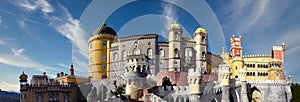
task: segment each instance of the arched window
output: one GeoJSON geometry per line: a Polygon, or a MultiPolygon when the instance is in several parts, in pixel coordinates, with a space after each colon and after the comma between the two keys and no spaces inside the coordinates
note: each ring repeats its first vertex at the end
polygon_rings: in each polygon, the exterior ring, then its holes
{"type": "Polygon", "coordinates": [[[146,72],[146,65],[143,65],[143,69],[142,72],[146,72]]]}
{"type": "Polygon", "coordinates": [[[136,48],[133,50],[133,55],[140,55],[140,49],[136,48]]]}
{"type": "Polygon", "coordinates": [[[152,50],[153,49],[149,48],[147,50],[147,56],[150,58],[152,58],[152,50]]]}
{"type": "Polygon", "coordinates": [[[162,49],[160,49],[159,55],[162,57],[166,56],[165,55],[164,50],[162,49]]]}
{"type": "Polygon", "coordinates": [[[135,72],[141,72],[141,66],[139,64],[137,67],[137,71],[135,72]]]}
{"type": "Polygon", "coordinates": [[[106,61],[106,55],[102,55],[102,61],[106,61]]]}
{"type": "Polygon", "coordinates": [[[69,98],[69,94],[67,93],[65,93],[64,96],[64,102],[70,102],[69,98]]]}
{"type": "Polygon", "coordinates": [[[114,53],[113,57],[114,55],[114,59],[115,61],[118,60],[118,54],[116,53],[114,53]]]}
{"type": "Polygon", "coordinates": [[[177,62],[178,61],[174,60],[174,64],[177,64],[177,62]]]}
{"type": "Polygon", "coordinates": [[[106,41],[105,39],[102,43],[103,46],[106,46],[106,41]]]}
{"type": "Polygon", "coordinates": [[[102,79],[106,79],[108,77],[106,75],[102,75],[101,77],[102,79]]]}
{"type": "Polygon", "coordinates": [[[205,52],[203,50],[202,55],[202,60],[203,60],[207,59],[205,57],[205,52]]]}
{"type": "Polygon", "coordinates": [[[188,56],[191,57],[192,57],[192,50],[189,50],[188,52],[188,56]]]}
{"type": "Polygon", "coordinates": [[[127,54],[125,50],[123,51],[122,52],[122,59],[124,60],[126,58],[127,54]]]}
{"type": "Polygon", "coordinates": [[[203,35],[201,39],[202,43],[205,43],[205,37],[203,35]]]}
{"type": "Polygon", "coordinates": [[[179,57],[179,52],[177,48],[175,48],[174,51],[174,55],[175,57],[179,57]]]}
{"type": "Polygon", "coordinates": [[[90,44],[90,49],[94,48],[93,47],[93,43],[90,44]]]}
{"type": "Polygon", "coordinates": [[[129,72],[129,71],[128,67],[125,67],[126,71],[129,72]]]}
{"type": "Polygon", "coordinates": [[[43,96],[42,95],[38,95],[37,98],[37,102],[43,102],[43,96]]]}

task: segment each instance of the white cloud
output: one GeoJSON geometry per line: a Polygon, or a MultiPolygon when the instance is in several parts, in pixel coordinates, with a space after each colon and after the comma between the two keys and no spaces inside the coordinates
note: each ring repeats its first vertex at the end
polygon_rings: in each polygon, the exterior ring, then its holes
{"type": "MultiPolygon", "coordinates": [[[[174,14],[175,12],[173,7],[172,6],[172,5],[167,4],[165,5],[160,5],[163,7],[163,11],[162,15],[166,17],[168,19],[164,20],[164,25],[165,29],[168,29],[169,26],[174,23],[178,23],[176,22],[178,18],[176,14],[174,14]]],[[[168,35],[166,31],[164,30],[162,32],[161,30],[161,34],[164,36],[162,37],[168,37],[168,35]]]]}
{"type": "MultiPolygon", "coordinates": [[[[42,15],[44,19],[48,20],[50,26],[54,27],[57,32],[68,39],[72,44],[73,42],[73,52],[75,53],[79,53],[80,56],[83,56],[84,59],[87,59],[88,57],[87,39],[87,35],[80,26],[79,22],[80,21],[74,18],[73,18],[69,11],[62,5],[58,3],[58,7],[54,9],[60,9],[54,11],[54,10],[53,6],[49,4],[50,3],[45,0],[39,0],[35,2],[32,0],[23,0],[19,5],[29,10],[39,10],[43,12],[44,14],[42,15]]],[[[78,59],[73,58],[74,62],[74,64],[85,68],[88,67],[86,63],[78,59]],[[77,64],[76,63],[77,61],[79,63],[77,64]],[[79,65],[80,62],[81,65],[79,65]]],[[[25,26],[24,22],[20,21],[19,24],[20,27],[25,26]]]]}
{"type": "Polygon", "coordinates": [[[251,26],[252,28],[252,25],[256,23],[259,18],[263,15],[265,11],[265,7],[266,7],[269,1],[270,0],[263,0],[263,1],[255,3],[256,6],[253,8],[253,12],[252,10],[250,15],[251,15],[249,18],[249,22],[247,23],[247,27],[244,29],[248,30],[251,26]]]}
{"type": "Polygon", "coordinates": [[[14,56],[20,56],[20,54],[22,54],[25,49],[21,48],[22,49],[18,49],[12,48],[11,50],[14,54],[14,56]]]}
{"type": "Polygon", "coordinates": [[[26,25],[25,26],[25,21],[21,20],[20,21],[19,19],[18,24],[22,29],[24,29],[26,25]]]}
{"type": "Polygon", "coordinates": [[[18,2],[19,6],[23,7],[29,10],[35,10],[37,7],[38,6],[28,0],[22,0],[18,2]]]}
{"type": "Polygon", "coordinates": [[[23,68],[31,68],[39,71],[46,72],[51,70],[52,71],[57,70],[57,68],[50,67],[43,64],[37,62],[33,60],[23,53],[26,50],[21,48],[22,49],[11,48],[11,52],[13,53],[0,53],[0,63],[1,63],[12,66],[23,68]]]}
{"type": "Polygon", "coordinates": [[[76,57],[73,57],[74,65],[75,68],[74,69],[79,71],[82,72],[87,72],[87,70],[88,64],[84,61],[83,61],[80,59],[76,57]]]}
{"type": "Polygon", "coordinates": [[[37,4],[40,8],[41,7],[42,12],[46,13],[53,12],[54,11],[52,6],[45,0],[39,0],[36,2],[36,6],[37,4]]]}
{"type": "Polygon", "coordinates": [[[57,65],[64,68],[69,68],[69,66],[65,64],[61,63],[57,63],[56,65],[57,65]]]}
{"type": "Polygon", "coordinates": [[[19,84],[8,83],[6,82],[1,82],[0,85],[0,89],[3,90],[10,91],[19,92],[20,87],[19,84]]]}
{"type": "Polygon", "coordinates": [[[39,8],[39,10],[40,8],[42,12],[46,14],[47,13],[52,12],[54,11],[52,6],[45,0],[20,0],[22,1],[17,1],[19,6],[23,7],[28,10],[35,10],[39,8]]]}
{"type": "Polygon", "coordinates": [[[0,41],[0,45],[5,45],[6,44],[1,38],[0,41]]]}
{"type": "Polygon", "coordinates": [[[255,25],[257,25],[258,21],[265,15],[266,15],[266,8],[267,8],[269,4],[269,0],[262,0],[264,1],[256,0],[245,1],[243,0],[238,0],[236,1],[231,1],[228,5],[221,9],[220,8],[219,14],[224,14],[226,15],[222,15],[225,19],[225,23],[223,26],[223,28],[231,27],[235,27],[235,31],[238,31],[235,33],[239,33],[244,34],[248,30],[255,25]]]}
{"type": "Polygon", "coordinates": [[[7,42],[15,39],[7,38],[1,38],[0,41],[0,45],[7,46],[11,45],[9,44],[11,43],[7,42]]]}
{"type": "Polygon", "coordinates": [[[59,7],[64,15],[62,16],[56,17],[58,16],[51,16],[47,17],[50,22],[50,23],[59,33],[67,38],[74,43],[73,44],[73,45],[76,49],[82,55],[86,58],[88,58],[87,42],[86,39],[87,35],[80,26],[79,21],[79,20],[73,18],[72,16],[66,8],[59,4],[59,7]]]}

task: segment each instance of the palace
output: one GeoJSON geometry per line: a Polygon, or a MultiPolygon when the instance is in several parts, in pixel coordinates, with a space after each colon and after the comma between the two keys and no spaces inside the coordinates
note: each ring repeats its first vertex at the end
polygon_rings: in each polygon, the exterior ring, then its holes
{"type": "MultiPolygon", "coordinates": [[[[73,66],[71,67],[69,76],[62,73],[58,73],[57,78],[44,80],[40,86],[38,81],[31,85],[27,84],[27,75],[25,82],[24,73],[20,77],[22,99],[27,93],[28,87],[34,85],[34,87],[50,87],[51,80],[55,80],[59,85],[71,87],[73,85],[78,85],[77,90],[79,89],[88,102],[103,101],[128,101],[167,102],[204,102],[208,101],[217,102],[248,102],[252,101],[261,102],[268,101],[289,102],[292,97],[290,86],[291,82],[291,77],[286,78],[284,71],[284,58],[285,44],[278,46],[273,46],[270,55],[243,55],[242,36],[236,37],[233,35],[230,40],[230,48],[228,54],[224,48],[221,54],[214,54],[208,51],[208,39],[209,35],[203,27],[196,28],[192,38],[182,36],[183,31],[180,25],[175,23],[170,25],[168,29],[168,41],[158,41],[159,34],[143,34],[124,37],[119,37],[112,27],[108,27],[105,23],[96,29],[88,40],[89,57],[88,76],[89,80],[86,78],[75,77],[73,66]],[[116,92],[122,90],[121,85],[126,85],[124,89],[124,93],[114,94],[116,92]]],[[[63,95],[69,93],[67,99],[75,99],[69,98],[72,92],[64,91],[54,91],[63,95]]],[[[38,100],[41,93],[29,96],[38,100]]],[[[50,91],[42,97],[48,97],[50,92],[50,91]]],[[[61,100],[64,96],[59,96],[61,100]]],[[[47,102],[49,98],[43,100],[47,102]]]]}
{"type": "MultiPolygon", "coordinates": [[[[242,42],[242,36],[236,37],[233,35],[230,41],[231,48],[227,54],[224,48],[222,54],[215,54],[211,53],[207,50],[208,34],[204,28],[197,28],[194,33],[192,38],[182,36],[182,29],[179,24],[171,24],[168,30],[168,41],[158,41],[159,34],[145,34],[130,36],[119,38],[113,29],[105,24],[95,30],[89,40],[89,76],[92,80],[91,83],[98,83],[99,86],[93,86],[95,90],[100,86],[108,89],[113,89],[112,86],[101,84],[105,81],[110,80],[116,80],[117,82],[126,84],[125,95],[130,97],[129,99],[144,101],[168,101],[172,102],[175,101],[184,102],[189,101],[193,102],[204,101],[217,101],[227,102],[231,101],[238,102],[242,101],[246,102],[254,100],[259,102],[264,101],[290,101],[292,96],[290,88],[291,78],[286,79],[284,72],[284,54],[285,46],[283,42],[281,46],[273,46],[271,55],[243,55],[242,42]]],[[[104,92],[106,96],[100,99],[111,100],[110,92],[104,92]]],[[[93,97],[89,97],[88,100],[93,99],[93,97]]]]}

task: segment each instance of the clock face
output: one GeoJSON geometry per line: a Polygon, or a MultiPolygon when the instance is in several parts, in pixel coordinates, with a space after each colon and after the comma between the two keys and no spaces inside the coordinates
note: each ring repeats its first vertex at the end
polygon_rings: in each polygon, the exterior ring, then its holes
{"type": "Polygon", "coordinates": [[[280,74],[280,72],[278,70],[276,73],[277,78],[280,74]]]}

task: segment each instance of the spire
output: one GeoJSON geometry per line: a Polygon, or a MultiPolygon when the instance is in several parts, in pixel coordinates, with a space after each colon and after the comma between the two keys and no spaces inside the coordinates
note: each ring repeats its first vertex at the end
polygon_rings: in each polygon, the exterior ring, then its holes
{"type": "Polygon", "coordinates": [[[106,21],[104,21],[103,24],[103,26],[106,26],[106,21]]]}
{"type": "Polygon", "coordinates": [[[74,76],[74,72],[73,63],[71,63],[70,68],[70,75],[73,76],[74,76]]]}
{"type": "Polygon", "coordinates": [[[225,49],[226,48],[222,47],[222,54],[225,54],[225,49]]]}
{"type": "Polygon", "coordinates": [[[282,50],[285,51],[285,44],[286,43],[282,42],[282,50]]]}

